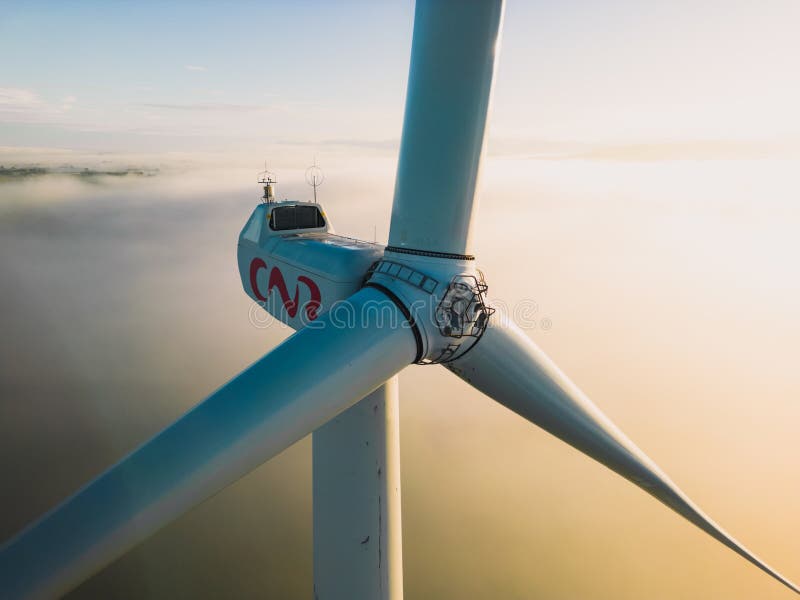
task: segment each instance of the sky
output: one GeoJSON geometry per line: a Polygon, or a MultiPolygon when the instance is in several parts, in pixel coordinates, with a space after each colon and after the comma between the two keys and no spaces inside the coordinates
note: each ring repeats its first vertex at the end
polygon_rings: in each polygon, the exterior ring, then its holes
{"type": "MultiPolygon", "coordinates": [[[[285,327],[256,328],[236,269],[235,239],[261,194],[254,179],[264,160],[276,165],[279,197],[311,198],[302,173],[316,155],[327,175],[319,196],[338,233],[386,242],[410,50],[413,5],[409,2],[332,3],[86,2],[6,2],[0,19],[0,164],[146,165],[160,169],[155,177],[80,178],[58,175],[0,182],[0,523],[0,540],[7,537],[170,422],[291,333],[285,327]]],[[[495,301],[538,307],[527,334],[713,518],[788,577],[800,580],[800,482],[798,466],[800,257],[800,117],[798,3],[793,0],[759,2],[508,1],[474,249],[495,301]]],[[[409,367],[400,374],[404,568],[406,598],[595,600],[788,599],[792,594],[620,477],[539,430],[438,367],[409,367]]],[[[169,526],[74,591],[69,599],[176,597],[307,598],[311,592],[311,440],[307,438],[169,526]]]]}
{"type": "MultiPolygon", "coordinates": [[[[0,67],[0,145],[120,152],[212,152],[242,155],[289,147],[311,155],[347,144],[368,151],[393,151],[399,141],[414,7],[412,2],[233,2],[222,7],[212,2],[78,2],[6,2],[0,21],[0,53],[9,58],[0,67]]],[[[773,152],[796,151],[800,134],[800,86],[795,75],[800,47],[796,31],[800,8],[793,0],[646,3],[630,1],[512,2],[508,3],[490,134],[490,149],[495,153],[552,152],[597,145],[665,144],[677,142],[734,142],[773,152]]]]}

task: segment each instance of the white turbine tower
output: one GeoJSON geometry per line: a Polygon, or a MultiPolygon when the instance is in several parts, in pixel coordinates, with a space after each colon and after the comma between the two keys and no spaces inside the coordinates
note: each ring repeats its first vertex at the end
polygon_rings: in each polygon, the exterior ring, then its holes
{"type": "Polygon", "coordinates": [[[410,364],[442,364],[483,393],[622,475],[798,594],[799,588],[757,558],[711,520],[569,380],[507,316],[493,309],[485,296],[488,287],[471,254],[476,194],[503,6],[501,0],[417,0],[409,86],[388,247],[336,237],[318,204],[275,200],[270,192],[254,211],[239,239],[239,266],[246,293],[299,331],[171,425],[7,542],[0,550],[0,594],[4,598],[50,598],[65,593],[157,530],[310,433],[314,432],[314,575],[316,597],[352,600],[382,598],[398,600],[402,595],[397,397],[397,373],[410,364]]]}

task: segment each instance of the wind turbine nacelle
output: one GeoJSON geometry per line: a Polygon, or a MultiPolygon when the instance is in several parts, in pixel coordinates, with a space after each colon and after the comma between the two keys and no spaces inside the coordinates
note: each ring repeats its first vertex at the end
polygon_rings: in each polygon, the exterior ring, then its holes
{"type": "Polygon", "coordinates": [[[370,267],[384,255],[384,246],[337,235],[333,232],[321,207],[314,203],[282,201],[265,203],[256,207],[239,236],[238,249],[238,265],[243,287],[247,294],[272,316],[295,329],[299,329],[313,321],[337,302],[345,300],[360,288],[370,267]]]}

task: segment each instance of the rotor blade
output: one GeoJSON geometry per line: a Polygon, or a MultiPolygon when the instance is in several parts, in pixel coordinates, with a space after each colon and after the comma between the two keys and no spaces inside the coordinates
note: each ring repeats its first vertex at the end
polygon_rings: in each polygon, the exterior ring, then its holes
{"type": "Polygon", "coordinates": [[[503,9],[503,0],[484,0],[468,2],[461,0],[416,0],[410,71],[389,238],[389,247],[469,255],[476,190],[484,144],[488,110],[503,9]]]}
{"type": "Polygon", "coordinates": [[[509,319],[498,310],[481,339],[462,357],[446,365],[454,373],[490,397],[631,481],[710,535],[799,594],[797,586],[772,569],[723,530],[703,512],[572,383],[544,353],[509,319]]]}
{"type": "Polygon", "coordinates": [[[51,598],[61,595],[178,516],[249,472],[363,397],[412,361],[416,350],[414,337],[394,303],[376,289],[365,288],[349,299],[346,311],[331,311],[298,332],[150,440],[0,548],[0,594],[4,598],[51,598]],[[370,314],[381,314],[374,324],[363,317],[370,314]]]}

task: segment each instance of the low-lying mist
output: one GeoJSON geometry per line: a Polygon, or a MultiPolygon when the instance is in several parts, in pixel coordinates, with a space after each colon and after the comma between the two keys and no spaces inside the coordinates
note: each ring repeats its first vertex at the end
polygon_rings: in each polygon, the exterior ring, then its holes
{"type": "MultiPolygon", "coordinates": [[[[512,307],[526,299],[538,306],[529,333],[618,425],[726,528],[788,576],[799,579],[800,484],[796,424],[800,419],[800,373],[795,365],[800,334],[799,197],[791,163],[780,161],[673,161],[642,164],[494,159],[486,167],[475,249],[493,296],[512,307]]],[[[237,235],[261,193],[250,169],[188,169],[183,164],[152,177],[111,177],[88,181],[65,175],[49,175],[0,184],[0,540],[8,537],[181,414],[291,333],[283,327],[256,328],[249,321],[250,302],[241,289],[235,259],[237,235]]],[[[408,367],[401,376],[405,588],[407,598],[532,598],[563,599],[786,598],[779,585],[609,471],[503,409],[439,367],[408,367]]],[[[312,589],[310,437],[163,530],[70,594],[69,598],[309,598],[312,589]]],[[[393,189],[394,159],[342,159],[329,165],[320,198],[338,233],[386,242],[393,189]]],[[[310,199],[302,168],[279,170],[278,197],[310,199]]]]}

